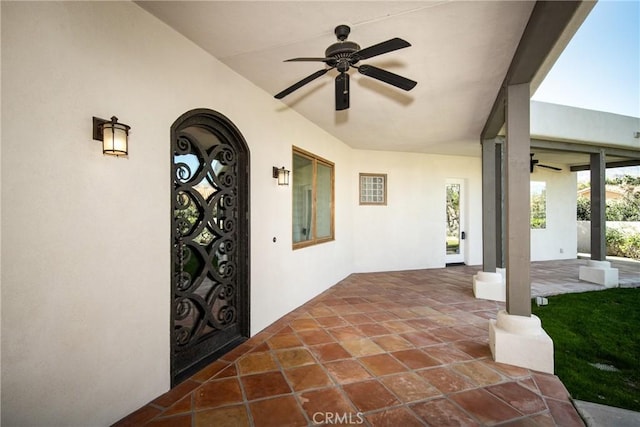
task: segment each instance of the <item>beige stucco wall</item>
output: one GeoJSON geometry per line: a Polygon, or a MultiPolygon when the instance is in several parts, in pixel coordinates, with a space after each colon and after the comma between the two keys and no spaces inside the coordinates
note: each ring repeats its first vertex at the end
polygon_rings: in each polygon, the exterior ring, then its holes
{"type": "MultiPolygon", "coordinates": [[[[0,225],[0,368],[2,365],[2,299],[2,293],[1,291],[2,285],[2,228],[0,225]]],[[[2,120],[0,119],[0,178],[2,175],[2,128],[1,124],[2,120]]],[[[0,427],[2,423],[2,377],[0,372],[0,427]]],[[[0,6],[0,34],[2,34],[2,9],[0,6]]],[[[2,224],[2,199],[0,196],[0,224],[2,224]]],[[[2,85],[0,85],[0,101],[2,98],[2,85]]],[[[0,82],[2,78],[2,71],[0,66],[0,82]]],[[[0,49],[0,56],[1,54],[1,47],[0,49]]],[[[1,118],[1,112],[0,117],[1,118]]]]}
{"type": "Polygon", "coordinates": [[[443,267],[442,238],[444,234],[444,178],[461,177],[468,180],[469,208],[470,264],[481,261],[480,159],[354,151],[255,87],[134,4],[127,2],[2,3],[2,24],[2,417],[8,425],[103,425],[111,423],[166,391],[169,386],[170,262],[170,169],[169,128],[178,116],[192,108],[211,108],[229,117],[242,132],[251,150],[251,331],[252,335],[352,272],[443,267]],[[291,148],[295,145],[336,163],[336,241],[295,251],[291,250],[291,187],[279,187],[271,175],[272,166],[291,168],[291,148]],[[99,143],[91,140],[91,117],[116,115],[132,127],[129,158],[104,157],[99,143]],[[358,207],[358,171],[387,171],[390,183],[388,208],[369,218],[358,207]],[[373,246],[366,224],[372,221],[384,230],[376,239],[389,245],[373,246]],[[459,167],[463,176],[451,175],[459,167]]]}
{"type": "Polygon", "coordinates": [[[1,2],[2,58],[1,228],[2,328],[2,420],[7,425],[108,425],[154,398],[169,388],[170,262],[170,167],[169,128],[178,116],[193,108],[211,108],[227,116],[242,132],[251,150],[251,331],[252,335],[353,272],[444,267],[445,179],[454,177],[466,180],[467,264],[481,264],[481,167],[479,158],[352,150],[254,86],[131,2],[1,2]],[[291,250],[291,187],[279,187],[271,176],[271,166],[291,168],[291,149],[294,145],[336,163],[336,241],[295,251],[291,250]],[[132,126],[130,154],[126,160],[102,156],[100,144],[91,140],[91,118],[113,116],[132,126]],[[388,204],[387,208],[358,206],[358,172],[388,173],[388,204]]]}
{"type": "Polygon", "coordinates": [[[282,105],[131,2],[2,2],[2,414],[5,425],[108,425],[169,389],[170,219],[170,169],[169,128],[178,116],[192,108],[211,108],[227,116],[241,130],[251,149],[251,330],[253,334],[349,274],[352,262],[351,216],[347,206],[352,198],[351,185],[336,185],[336,241],[301,251],[291,251],[291,202],[289,188],[278,187],[271,175],[272,166],[291,166],[291,146],[296,145],[336,162],[336,179],[339,184],[350,180],[351,149],[282,105]],[[93,115],[100,117],[115,115],[132,127],[129,158],[121,159],[102,156],[100,144],[90,138],[93,115]]]}
{"type": "Polygon", "coordinates": [[[388,177],[388,206],[359,206],[357,196],[351,203],[354,213],[354,233],[357,238],[354,243],[355,255],[355,271],[361,272],[445,267],[446,214],[445,208],[446,202],[445,182],[447,178],[459,178],[465,181],[465,210],[466,234],[465,263],[469,265],[482,264],[481,162],[479,158],[406,153],[394,153],[374,151],[358,151],[354,159],[353,177],[357,191],[359,173],[386,173],[388,177]]]}

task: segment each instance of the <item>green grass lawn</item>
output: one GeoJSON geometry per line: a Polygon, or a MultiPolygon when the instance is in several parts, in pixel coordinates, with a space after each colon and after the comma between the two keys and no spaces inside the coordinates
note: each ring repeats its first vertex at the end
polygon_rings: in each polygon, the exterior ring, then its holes
{"type": "Polygon", "coordinates": [[[555,358],[555,372],[565,385],[573,398],[596,403],[640,411],[640,289],[611,289],[607,290],[554,296],[548,298],[549,302],[547,306],[537,307],[533,299],[532,312],[542,319],[542,327],[553,338],[555,358]]]}

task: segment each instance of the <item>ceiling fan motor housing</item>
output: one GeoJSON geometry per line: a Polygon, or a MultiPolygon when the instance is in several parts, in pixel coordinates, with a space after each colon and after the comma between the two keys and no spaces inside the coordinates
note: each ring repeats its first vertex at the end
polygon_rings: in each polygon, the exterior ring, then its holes
{"type": "Polygon", "coordinates": [[[343,41],[330,45],[326,50],[324,55],[328,58],[344,58],[348,57],[352,54],[360,50],[360,47],[357,43],[349,41],[343,41]]]}
{"type": "Polygon", "coordinates": [[[352,55],[356,52],[360,50],[360,46],[356,42],[345,41],[350,33],[350,27],[346,25],[339,25],[335,28],[334,32],[339,41],[339,42],[333,44],[328,47],[325,52],[325,57],[330,58],[335,58],[337,61],[328,65],[335,65],[339,72],[346,72],[350,66],[358,62],[358,58],[352,55]]]}
{"type": "Polygon", "coordinates": [[[325,56],[321,58],[315,57],[305,57],[288,59],[284,62],[323,62],[327,67],[317,71],[273,96],[277,99],[281,99],[291,93],[334,69],[339,72],[335,79],[336,110],[343,110],[349,108],[349,68],[354,66],[360,73],[364,75],[407,91],[413,89],[417,82],[371,65],[355,66],[359,61],[411,46],[409,42],[396,37],[380,43],[361,49],[357,43],[346,40],[350,32],[350,27],[346,25],[338,25],[334,31],[338,41],[329,46],[325,51],[325,56]]]}

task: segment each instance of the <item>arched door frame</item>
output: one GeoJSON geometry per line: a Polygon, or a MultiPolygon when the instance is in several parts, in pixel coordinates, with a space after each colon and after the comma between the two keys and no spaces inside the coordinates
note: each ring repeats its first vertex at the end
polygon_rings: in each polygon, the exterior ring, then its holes
{"type": "MultiPolygon", "coordinates": [[[[219,112],[208,109],[194,109],[183,114],[171,125],[171,150],[170,157],[172,174],[171,179],[171,310],[171,379],[172,387],[243,342],[250,336],[250,223],[249,219],[250,203],[250,153],[249,148],[242,134],[230,120],[219,112]],[[236,216],[235,249],[237,253],[235,278],[237,301],[237,323],[233,328],[233,335],[225,332],[223,339],[227,341],[222,345],[203,345],[199,342],[186,349],[178,345],[178,330],[176,320],[178,305],[177,301],[181,301],[181,291],[177,286],[179,279],[178,269],[179,258],[183,256],[181,234],[177,225],[176,207],[180,204],[178,192],[180,174],[185,172],[185,166],[175,164],[175,156],[181,153],[180,141],[185,142],[184,129],[197,128],[212,133],[222,145],[228,145],[231,149],[221,155],[235,162],[234,177],[227,177],[232,180],[236,191],[234,205],[236,216]]],[[[187,173],[198,173],[187,168],[187,173]]]]}

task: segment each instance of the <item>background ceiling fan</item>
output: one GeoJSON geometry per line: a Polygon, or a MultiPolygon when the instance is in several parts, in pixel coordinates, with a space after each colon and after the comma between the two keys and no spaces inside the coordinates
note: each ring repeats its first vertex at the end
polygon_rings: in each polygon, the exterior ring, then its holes
{"type": "Polygon", "coordinates": [[[539,160],[535,159],[534,158],[535,153],[530,153],[530,173],[534,173],[534,167],[540,167],[550,169],[556,171],[562,171],[562,169],[557,167],[541,164],[539,164],[539,160]]]}
{"type": "Polygon", "coordinates": [[[416,86],[417,82],[371,65],[356,65],[359,61],[411,46],[407,41],[399,38],[394,38],[363,49],[357,43],[346,40],[350,32],[350,27],[346,25],[338,25],[334,31],[339,41],[329,46],[325,52],[325,57],[304,57],[285,60],[285,62],[324,62],[328,67],[314,73],[275,95],[275,99],[281,99],[291,93],[314,80],[322,76],[332,69],[336,69],[339,73],[335,80],[335,110],[344,110],[349,108],[349,68],[355,68],[362,74],[407,91],[416,86]]]}

